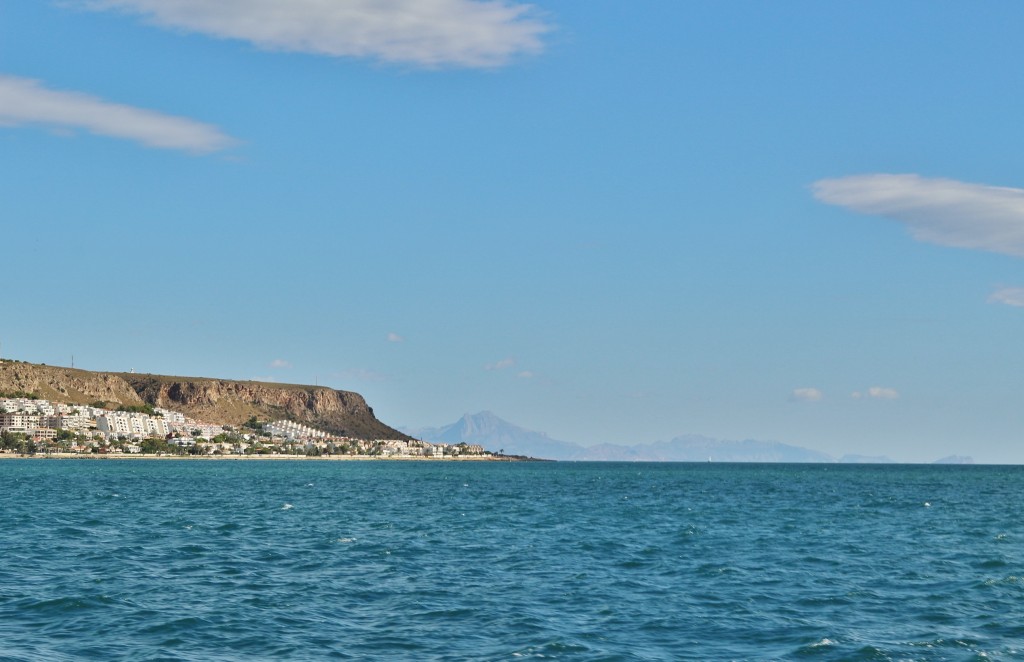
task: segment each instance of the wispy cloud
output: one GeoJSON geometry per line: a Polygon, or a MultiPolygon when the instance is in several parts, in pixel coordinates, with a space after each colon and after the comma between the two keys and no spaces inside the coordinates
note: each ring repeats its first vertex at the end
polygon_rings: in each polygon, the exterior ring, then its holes
{"type": "Polygon", "coordinates": [[[531,379],[535,376],[534,372],[528,370],[524,370],[517,373],[517,378],[527,379],[531,379]]]}
{"type": "Polygon", "coordinates": [[[498,361],[484,365],[484,370],[490,371],[501,370],[513,367],[516,365],[516,360],[511,357],[507,357],[498,361]]]}
{"type": "Polygon", "coordinates": [[[806,387],[804,388],[795,388],[791,393],[790,399],[794,401],[805,402],[816,402],[822,400],[823,394],[819,389],[811,387],[806,387]]]}
{"type": "Polygon", "coordinates": [[[393,343],[399,343],[404,342],[404,337],[394,332],[387,333],[387,341],[393,343]]]}
{"type": "Polygon", "coordinates": [[[887,217],[905,224],[915,239],[945,246],[989,251],[1024,257],[1024,190],[967,183],[949,179],[927,178],[914,174],[868,174],[819,181],[812,184],[816,199],[862,213],[887,217]]]}
{"type": "Polygon", "coordinates": [[[992,293],[988,298],[988,302],[993,303],[1000,303],[1006,305],[1017,307],[1024,307],[1024,288],[1019,288],[1008,287],[1001,288],[992,293]]]}
{"type": "Polygon", "coordinates": [[[13,126],[36,124],[63,130],[84,130],[94,134],[130,140],[149,147],[180,150],[195,153],[206,153],[224,149],[235,142],[216,127],[189,119],[111,102],[83,93],[49,89],[39,81],[0,74],[0,125],[13,126]]]}
{"type": "Polygon", "coordinates": [[[274,359],[270,364],[270,368],[281,369],[287,369],[292,367],[292,363],[286,360],[282,359],[274,359]]]}
{"type": "Polygon", "coordinates": [[[890,400],[897,399],[901,396],[896,389],[887,387],[879,387],[870,387],[867,392],[869,397],[879,399],[883,399],[890,400]]]}
{"type": "Polygon", "coordinates": [[[875,386],[867,389],[866,392],[856,391],[851,394],[851,398],[858,399],[867,398],[887,400],[894,400],[899,398],[900,394],[896,389],[888,387],[881,387],[875,386]]]}
{"type": "Polygon", "coordinates": [[[221,38],[245,40],[265,49],[303,52],[330,56],[361,57],[432,67],[451,65],[469,67],[492,67],[504,64],[517,54],[539,52],[542,48],[541,36],[551,28],[538,17],[531,6],[506,0],[167,0],[79,0],[79,5],[95,10],[114,10],[141,15],[158,26],[193,31],[221,38]]]}

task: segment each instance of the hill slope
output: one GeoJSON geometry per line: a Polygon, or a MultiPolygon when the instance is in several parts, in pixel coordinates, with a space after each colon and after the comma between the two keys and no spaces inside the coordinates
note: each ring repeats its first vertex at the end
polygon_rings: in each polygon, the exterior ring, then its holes
{"type": "Polygon", "coordinates": [[[0,361],[0,393],[30,393],[46,399],[77,404],[87,404],[100,400],[112,407],[145,403],[182,412],[191,417],[209,422],[239,425],[254,416],[261,420],[289,419],[339,435],[365,439],[405,439],[405,435],[377,420],[362,396],[357,393],[321,387],[232,380],[139,374],[98,372],[9,361],[0,361]]]}

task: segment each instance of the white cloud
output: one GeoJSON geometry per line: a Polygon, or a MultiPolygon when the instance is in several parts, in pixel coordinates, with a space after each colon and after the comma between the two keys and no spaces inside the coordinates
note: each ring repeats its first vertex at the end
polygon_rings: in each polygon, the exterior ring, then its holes
{"type": "Polygon", "coordinates": [[[534,377],[536,375],[531,371],[525,370],[517,373],[517,377],[525,379],[529,379],[534,377]]]}
{"type": "Polygon", "coordinates": [[[891,400],[898,399],[900,396],[896,389],[887,387],[879,387],[875,386],[867,389],[867,395],[869,398],[891,400]]]}
{"type": "Polygon", "coordinates": [[[0,125],[13,126],[36,124],[52,127],[62,132],[72,129],[81,129],[94,134],[130,140],[151,147],[182,150],[195,153],[204,153],[225,149],[235,142],[215,127],[185,118],[106,101],[83,93],[53,90],[45,87],[38,81],[0,74],[0,125]]]}
{"type": "Polygon", "coordinates": [[[282,359],[274,359],[270,364],[270,368],[281,369],[286,369],[292,367],[292,363],[286,360],[282,359]]]}
{"type": "Polygon", "coordinates": [[[504,64],[515,54],[539,52],[542,48],[540,36],[551,28],[535,16],[532,6],[504,0],[79,0],[80,5],[96,10],[116,10],[144,16],[155,25],[198,32],[216,37],[245,40],[265,49],[302,52],[332,56],[376,58],[383,61],[410,63],[429,67],[445,65],[472,67],[491,67],[504,64]]]}
{"type": "Polygon", "coordinates": [[[399,343],[404,342],[404,338],[400,335],[390,331],[387,335],[387,341],[393,343],[399,343]]]}
{"type": "Polygon", "coordinates": [[[1024,190],[967,183],[948,179],[926,178],[913,174],[869,174],[817,181],[813,185],[814,195],[818,200],[866,214],[883,216],[905,223],[914,239],[945,246],[989,251],[1024,257],[1024,190]]]}
{"type": "Polygon", "coordinates": [[[811,387],[807,387],[805,388],[795,388],[791,393],[791,399],[795,401],[810,402],[820,401],[823,397],[823,393],[819,389],[811,387]]]}
{"type": "Polygon", "coordinates": [[[516,361],[514,358],[508,357],[493,363],[489,363],[484,366],[484,370],[490,371],[507,369],[516,365],[516,361]]]}
{"type": "Polygon", "coordinates": [[[999,289],[992,293],[988,298],[988,303],[1000,303],[1011,306],[1018,307],[1024,307],[1024,288],[1012,288],[1008,287],[999,289]]]}

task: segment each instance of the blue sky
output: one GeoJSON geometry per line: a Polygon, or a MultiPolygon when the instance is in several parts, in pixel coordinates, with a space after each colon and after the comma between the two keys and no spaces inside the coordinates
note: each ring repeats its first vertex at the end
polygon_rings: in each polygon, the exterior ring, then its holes
{"type": "Polygon", "coordinates": [[[0,7],[0,158],[3,280],[10,304],[0,320],[0,352],[11,358],[87,368],[324,384],[363,393],[381,419],[393,425],[436,426],[481,409],[575,443],[638,443],[688,434],[784,441],[824,451],[928,461],[956,452],[983,462],[1023,462],[1024,209],[1019,118],[1024,115],[1020,3],[912,2],[533,2],[314,0],[95,0],[9,0],[0,7]]]}

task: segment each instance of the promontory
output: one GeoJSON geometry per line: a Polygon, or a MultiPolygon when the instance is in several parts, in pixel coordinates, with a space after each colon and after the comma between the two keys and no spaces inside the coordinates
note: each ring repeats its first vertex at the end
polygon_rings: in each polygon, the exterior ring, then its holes
{"type": "Polygon", "coordinates": [[[26,394],[50,400],[83,405],[101,402],[110,407],[144,405],[176,410],[196,419],[217,421],[230,425],[240,425],[254,417],[263,420],[287,419],[335,435],[357,439],[411,439],[404,434],[379,421],[361,394],[320,386],[298,385],[200,377],[183,377],[135,373],[99,372],[2,359],[0,363],[0,394],[26,394]]]}

